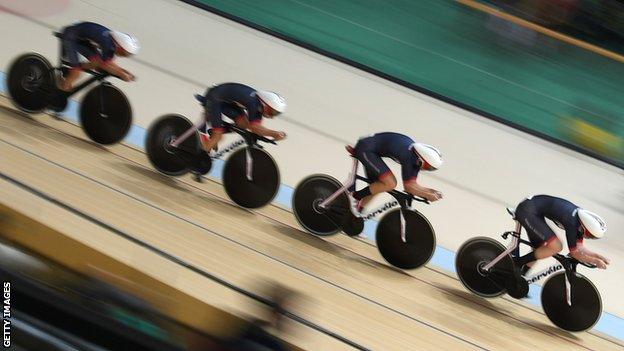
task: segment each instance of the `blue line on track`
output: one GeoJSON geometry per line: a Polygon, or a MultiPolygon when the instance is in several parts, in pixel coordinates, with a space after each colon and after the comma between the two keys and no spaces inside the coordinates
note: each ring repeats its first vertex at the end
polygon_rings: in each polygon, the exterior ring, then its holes
{"type": "MultiPolygon", "coordinates": [[[[601,317],[594,329],[617,339],[624,340],[624,319],[609,313],[603,312],[601,317]]],[[[447,271],[455,273],[455,253],[443,247],[437,246],[434,254],[430,262],[431,265],[441,268],[447,271]]],[[[133,125],[130,131],[124,141],[129,144],[144,150],[144,142],[146,129],[137,125],[133,125]]],[[[278,193],[272,203],[291,210],[291,200],[293,188],[281,183],[278,193]]],[[[77,124],[78,120],[79,104],[75,101],[71,100],[67,108],[63,113],[63,118],[77,124]]],[[[524,300],[536,306],[540,306],[541,286],[535,284],[530,285],[529,297],[524,300]]],[[[222,160],[214,160],[212,168],[208,176],[213,179],[221,181],[224,161],[222,160]]],[[[374,240],[377,221],[370,220],[365,223],[364,232],[367,239],[374,240]]],[[[0,93],[6,93],[5,76],[5,72],[0,72],[0,93]]]]}

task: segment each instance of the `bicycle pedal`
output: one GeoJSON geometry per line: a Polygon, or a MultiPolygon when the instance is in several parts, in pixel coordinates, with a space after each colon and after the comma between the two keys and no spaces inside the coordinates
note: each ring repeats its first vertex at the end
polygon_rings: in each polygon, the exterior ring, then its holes
{"type": "Polygon", "coordinates": [[[528,297],[529,287],[528,282],[521,277],[510,276],[512,277],[508,278],[505,284],[507,292],[510,296],[516,299],[520,299],[528,297]]]}
{"type": "Polygon", "coordinates": [[[198,172],[193,172],[193,179],[194,181],[199,183],[203,183],[203,179],[202,174],[201,174],[198,172]]]}
{"type": "Polygon", "coordinates": [[[341,226],[342,231],[346,234],[351,237],[355,237],[360,235],[363,231],[364,227],[364,222],[362,218],[353,216],[350,212],[348,215],[344,216],[342,221],[341,226]]]}

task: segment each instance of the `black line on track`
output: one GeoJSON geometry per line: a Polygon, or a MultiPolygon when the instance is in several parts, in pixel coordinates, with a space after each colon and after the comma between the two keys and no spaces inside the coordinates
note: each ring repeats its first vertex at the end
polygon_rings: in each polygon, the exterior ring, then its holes
{"type": "MultiPolygon", "coordinates": [[[[93,217],[85,213],[19,181],[1,172],[0,177],[5,180],[43,199],[101,227],[125,239],[189,270],[239,293],[271,307],[272,303],[270,300],[235,285],[227,281],[201,269],[171,254],[132,236],[93,217]]],[[[359,350],[368,351],[369,349],[323,327],[293,313],[286,311],[280,312],[290,318],[304,325],[336,339],[359,350]]]]}
{"type": "MultiPolygon", "coordinates": [[[[355,68],[441,101],[518,130],[563,147],[583,154],[624,170],[624,163],[609,159],[593,152],[515,123],[493,114],[460,102],[417,85],[400,79],[362,64],[286,35],[217,9],[205,4],[192,0],[178,0],[232,21],[278,38],[295,45],[309,50],[355,68]]],[[[155,70],[183,81],[201,87],[207,86],[206,84],[191,79],[174,72],[141,59],[133,58],[133,60],[155,70]]],[[[38,20],[0,5],[0,10],[11,14],[43,27],[55,30],[54,26],[38,20]]],[[[349,142],[332,135],[288,118],[288,122],[317,133],[333,140],[343,142],[349,142]]],[[[494,202],[505,204],[503,201],[467,188],[459,184],[443,179],[443,181],[474,194],[484,197],[494,202]]],[[[591,335],[619,346],[617,342],[593,333],[587,332],[591,335]]],[[[411,277],[436,288],[436,286],[419,278],[412,276],[411,277]]],[[[560,337],[542,329],[529,325],[538,330],[555,336],[560,337]]],[[[258,214],[284,225],[288,225],[265,215],[258,214]]],[[[521,321],[515,317],[496,311],[514,320],[521,321]]],[[[212,196],[216,195],[202,189],[193,187],[212,196]]],[[[111,152],[117,156],[130,162],[137,163],[124,157],[111,152]]],[[[456,278],[435,270],[434,271],[454,279],[456,278]]],[[[365,257],[346,248],[342,248],[362,257],[365,257]]],[[[66,135],[75,137],[57,129],[52,128],[66,135]]],[[[588,348],[569,340],[565,340],[582,347],[588,348]]],[[[508,301],[522,307],[526,307],[519,303],[508,301]]],[[[486,306],[479,304],[480,306],[494,310],[486,306]]],[[[58,166],[58,164],[46,159],[48,161],[58,166]]]]}
{"type": "MultiPolygon", "coordinates": [[[[97,184],[112,191],[132,199],[147,206],[219,237],[236,245],[240,246],[269,259],[275,261],[296,271],[316,279],[338,289],[358,297],[370,303],[456,339],[482,350],[489,351],[488,349],[434,325],[411,316],[403,312],[383,304],[314,274],[304,270],[229,237],[148,202],[133,195],[124,192],[100,181],[37,154],[5,140],[0,140],[1,142],[60,168],[97,184]]],[[[131,241],[191,270],[247,296],[266,304],[268,302],[261,297],[236,286],[226,281],[200,269],[170,254],[107,224],[46,194],[0,172],[0,177],[9,181],[92,222],[122,237],[131,241]]],[[[290,317],[305,325],[309,326],[361,350],[367,349],[341,336],[291,313],[290,317]]]]}
{"type": "MultiPolygon", "coordinates": [[[[544,333],[561,339],[589,350],[591,349],[575,342],[564,337],[540,328],[504,312],[459,295],[454,294],[443,289],[425,280],[405,273],[416,280],[448,294],[461,298],[470,303],[474,303],[484,308],[498,313],[511,319],[524,324],[529,327],[544,333]]],[[[33,119],[33,121],[43,127],[50,128],[67,137],[75,139],[89,144],[95,148],[105,150],[113,155],[145,169],[150,169],[131,159],[116,153],[94,142],[89,141],[54,127],[33,119]]],[[[100,184],[100,182],[89,177],[85,176],[55,162],[44,158],[31,152],[4,140],[0,141],[8,144],[71,172],[100,184]]],[[[212,193],[193,184],[183,181],[179,181],[183,184],[213,197],[223,200],[228,200],[228,199],[212,193]]],[[[240,208],[245,210],[263,217],[269,220],[294,229],[300,229],[261,213],[240,208]]],[[[506,299],[506,301],[523,308],[539,314],[545,316],[544,314],[536,310],[526,306],[517,301],[506,299]]],[[[602,335],[587,331],[587,333],[595,337],[614,344],[620,346],[621,344],[602,335]]],[[[350,249],[334,243],[332,244],[365,259],[369,258],[350,249]]],[[[458,279],[451,275],[425,266],[424,268],[458,281],[458,279]]],[[[369,246],[376,246],[371,243],[363,240],[355,239],[369,246]]],[[[76,127],[80,126],[68,120],[63,120],[64,122],[76,127]]],[[[137,149],[123,143],[119,145],[137,151],[137,149]]],[[[267,257],[277,260],[273,257],[260,252],[252,248],[252,250],[258,252],[267,257]]],[[[210,230],[200,226],[201,228],[209,231],[221,237],[221,235],[210,230]]],[[[112,189],[127,196],[133,197],[116,189],[112,189]]],[[[244,244],[234,241],[236,243],[246,247],[244,244]]],[[[157,209],[167,212],[166,210],[156,207],[157,209]]],[[[281,207],[276,208],[289,212],[281,207]]],[[[107,184],[102,186],[110,188],[107,184]]],[[[8,110],[17,113],[18,111],[8,110]]],[[[194,225],[196,223],[188,222],[194,225]]],[[[230,240],[228,237],[223,238],[230,240]]],[[[285,264],[290,267],[287,263],[285,264]]]]}
{"type": "MultiPolygon", "coordinates": [[[[420,278],[407,274],[411,277],[416,280],[448,294],[461,298],[470,303],[474,303],[484,308],[498,313],[511,319],[526,325],[538,331],[561,339],[586,349],[593,350],[555,333],[540,328],[511,315],[499,310],[469,299],[463,296],[457,295],[440,288],[434,284],[420,278]]],[[[146,169],[150,169],[133,160],[121,155],[115,153],[110,150],[103,148],[98,144],[93,143],[58,129],[55,127],[49,126],[39,121],[33,120],[38,124],[42,126],[51,128],[59,133],[68,137],[88,143],[95,148],[104,149],[115,156],[146,169]]],[[[1,141],[64,169],[109,188],[109,186],[101,183],[100,182],[43,157],[35,154],[18,146],[12,144],[4,140],[1,141]]],[[[179,181],[183,184],[206,194],[223,200],[227,199],[211,192],[184,181],[179,181]]],[[[249,211],[272,221],[288,227],[293,227],[269,216],[255,211],[249,211]]],[[[619,343],[606,337],[588,331],[588,334],[621,347],[619,343]]],[[[544,316],[544,314],[537,311],[512,300],[506,300],[513,304],[544,316]]],[[[236,243],[277,261],[282,263],[283,262],[273,257],[258,251],[238,242],[232,241],[236,243]]],[[[370,259],[352,250],[339,245],[332,243],[334,245],[350,252],[365,259],[370,259]]],[[[426,266],[424,268],[453,279],[459,280],[452,276],[426,266]]],[[[218,233],[200,226],[201,228],[206,230],[229,241],[233,240],[222,236],[218,233]]],[[[117,189],[111,188],[115,191],[133,198],[131,195],[124,193],[117,189]]],[[[308,273],[296,268],[295,269],[317,278],[317,276],[308,273]]],[[[125,144],[120,145],[135,150],[137,150],[125,144]]],[[[371,243],[359,240],[370,246],[374,246],[371,243]]],[[[71,125],[77,126],[75,123],[64,120],[71,125]]],[[[162,211],[169,212],[156,206],[156,208],[162,211]]],[[[288,263],[283,263],[287,266],[292,267],[288,263]]],[[[338,286],[342,290],[350,291],[338,286]]],[[[188,222],[193,225],[198,225],[192,222],[188,222]]],[[[387,306],[380,304],[382,306],[387,307],[387,306]]],[[[359,296],[356,292],[355,295],[359,296]]],[[[138,201],[144,201],[139,199],[138,201]]]]}
{"type": "Polygon", "coordinates": [[[278,31],[261,25],[195,0],[178,0],[232,21],[259,31],[308,50],[335,60],[386,80],[452,105],[518,130],[563,147],[591,157],[624,170],[624,162],[605,157],[595,152],[556,138],[503,118],[497,115],[459,101],[428,89],[416,84],[391,75],[343,56],[337,54],[278,31]]]}

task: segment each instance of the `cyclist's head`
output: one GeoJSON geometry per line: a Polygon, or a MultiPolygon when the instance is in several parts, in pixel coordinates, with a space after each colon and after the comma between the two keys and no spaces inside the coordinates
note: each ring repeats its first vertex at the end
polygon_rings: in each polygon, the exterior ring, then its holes
{"type": "Polygon", "coordinates": [[[136,38],[131,35],[122,32],[116,31],[111,31],[111,35],[116,45],[116,54],[119,56],[128,56],[135,55],[139,52],[140,48],[139,42],[136,38]]]}
{"type": "Polygon", "coordinates": [[[428,171],[434,171],[440,168],[443,163],[442,155],[440,151],[436,148],[430,145],[422,143],[413,143],[413,151],[417,154],[421,161],[421,169],[428,171]]]}
{"type": "Polygon", "coordinates": [[[277,116],[284,112],[287,106],[284,98],[278,94],[274,92],[260,90],[262,91],[257,91],[257,96],[261,102],[263,106],[263,116],[270,118],[277,116]]]}
{"type": "Polygon", "coordinates": [[[582,209],[578,209],[578,217],[582,228],[584,232],[584,237],[590,239],[599,239],[603,237],[606,231],[606,224],[602,218],[596,214],[592,212],[582,209]]]}

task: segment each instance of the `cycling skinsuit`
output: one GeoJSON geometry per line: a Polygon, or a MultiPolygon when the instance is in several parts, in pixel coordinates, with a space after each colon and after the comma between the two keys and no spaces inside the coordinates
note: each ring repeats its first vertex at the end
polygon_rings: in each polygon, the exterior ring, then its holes
{"type": "Polygon", "coordinates": [[[413,150],[414,141],[403,134],[388,132],[374,134],[368,137],[361,138],[355,146],[354,156],[363,164],[367,176],[371,181],[375,181],[392,174],[388,166],[382,159],[382,157],[387,157],[402,165],[402,178],[404,183],[415,180],[420,169],[421,164],[420,160],[413,150]]]}
{"type": "Polygon", "coordinates": [[[204,97],[205,104],[204,105],[206,113],[206,119],[214,130],[223,130],[222,114],[234,120],[247,117],[251,124],[260,124],[262,119],[262,105],[256,94],[256,90],[246,85],[237,83],[224,83],[208,89],[204,97]]]}
{"type": "Polygon", "coordinates": [[[91,22],[81,22],[65,28],[62,33],[63,56],[66,61],[72,68],[80,68],[79,53],[90,61],[110,62],[114,57],[115,49],[114,42],[109,29],[99,24],[91,22]]]}
{"type": "Polygon", "coordinates": [[[528,198],[520,203],[516,209],[515,216],[527,232],[529,238],[534,247],[547,244],[556,238],[556,235],[548,225],[545,220],[547,218],[551,220],[561,228],[565,230],[566,240],[570,251],[576,250],[578,244],[583,243],[583,234],[577,214],[578,206],[564,199],[546,195],[537,195],[528,198]]]}

